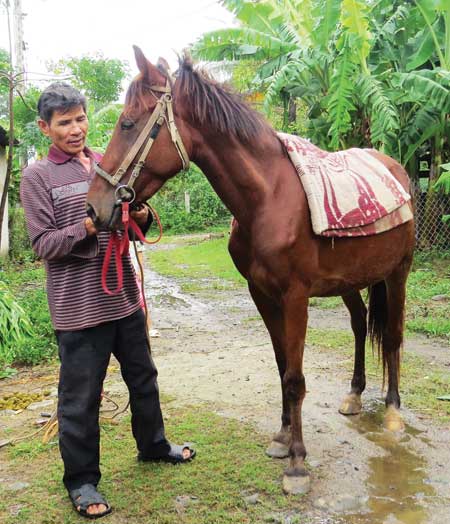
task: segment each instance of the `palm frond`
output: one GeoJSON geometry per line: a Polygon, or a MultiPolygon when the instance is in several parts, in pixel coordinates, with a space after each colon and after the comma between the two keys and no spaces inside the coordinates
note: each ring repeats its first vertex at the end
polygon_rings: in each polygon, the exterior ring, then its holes
{"type": "Polygon", "coordinates": [[[264,103],[263,108],[267,113],[273,104],[275,99],[289,83],[299,83],[301,70],[305,67],[300,63],[294,60],[293,62],[289,62],[279,69],[271,79],[264,98],[264,103]]]}
{"type": "Polygon", "coordinates": [[[433,188],[440,191],[448,195],[450,195],[450,164],[444,164],[446,165],[441,165],[441,168],[447,169],[440,176],[434,185],[433,188]]]}
{"type": "Polygon", "coordinates": [[[245,27],[240,28],[235,28],[218,30],[204,34],[193,46],[191,51],[194,57],[199,59],[211,61],[232,60],[242,57],[251,55],[254,59],[266,58],[275,54],[282,54],[296,49],[296,44],[287,40],[283,40],[278,36],[271,36],[251,28],[245,27]],[[248,48],[252,45],[253,49],[248,48]]]}
{"type": "Polygon", "coordinates": [[[396,142],[396,133],[400,127],[398,111],[391,101],[386,91],[386,85],[372,75],[362,74],[357,83],[357,86],[363,106],[366,110],[370,120],[370,128],[371,138],[373,145],[391,154],[394,149],[392,144],[396,142]]]}
{"type": "Polygon", "coordinates": [[[353,59],[352,51],[346,44],[335,62],[335,68],[331,79],[330,90],[330,96],[327,103],[328,113],[328,120],[331,125],[329,132],[331,140],[330,146],[333,150],[339,148],[341,137],[351,129],[352,125],[352,119],[351,112],[356,110],[353,100],[355,82],[353,82],[357,69],[353,59]]]}
{"type": "Polygon", "coordinates": [[[401,160],[403,164],[406,164],[419,148],[435,134],[441,128],[441,121],[440,112],[433,107],[429,107],[425,106],[420,108],[414,115],[412,120],[410,121],[406,131],[401,137],[401,141],[405,148],[407,148],[401,160]]]}
{"type": "Polygon", "coordinates": [[[353,45],[363,67],[366,67],[366,60],[371,47],[370,41],[371,37],[369,30],[369,23],[368,19],[370,12],[370,6],[364,0],[342,0],[341,11],[341,22],[344,30],[344,34],[352,35],[353,45]]]}
{"type": "Polygon", "coordinates": [[[315,3],[313,10],[313,15],[316,21],[312,36],[315,47],[320,49],[323,51],[327,50],[332,40],[332,35],[336,32],[339,21],[339,17],[342,0],[321,0],[315,3]]]}
{"type": "MultiPolygon", "coordinates": [[[[412,100],[416,101],[419,95],[422,101],[426,102],[427,107],[434,107],[440,111],[445,112],[450,112],[450,72],[442,69],[435,69],[433,70],[421,70],[408,73],[394,73],[392,80],[394,86],[405,91],[405,95],[410,92],[412,100]]],[[[407,98],[403,95],[404,102],[407,98]]]]}

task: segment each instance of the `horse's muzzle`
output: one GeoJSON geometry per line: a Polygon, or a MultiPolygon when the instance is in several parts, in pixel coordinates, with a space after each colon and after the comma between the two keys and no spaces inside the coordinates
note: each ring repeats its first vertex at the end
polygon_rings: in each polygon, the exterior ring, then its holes
{"type": "Polygon", "coordinates": [[[101,230],[106,230],[115,231],[121,229],[122,224],[121,213],[121,206],[114,206],[111,214],[107,220],[103,219],[97,215],[95,208],[88,202],[86,205],[86,210],[87,214],[92,220],[96,229],[101,230]]]}

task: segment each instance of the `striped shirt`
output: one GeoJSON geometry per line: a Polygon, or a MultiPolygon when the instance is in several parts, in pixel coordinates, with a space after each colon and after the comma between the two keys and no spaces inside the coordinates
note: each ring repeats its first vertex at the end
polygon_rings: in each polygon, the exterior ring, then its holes
{"type": "MultiPolygon", "coordinates": [[[[90,182],[94,174],[92,161],[90,174],[85,170],[79,159],[51,146],[47,157],[30,165],[24,170],[21,185],[21,198],[26,217],[28,230],[33,249],[44,261],[47,274],[47,290],[49,307],[54,328],[58,330],[78,330],[125,317],[140,309],[140,297],[135,275],[129,256],[123,257],[123,287],[119,295],[109,296],[103,291],[101,281],[101,269],[109,238],[109,232],[101,232],[88,238],[85,225],[86,213],[86,196],[90,182]]],[[[107,282],[109,289],[115,289],[117,285],[117,275],[112,257],[107,282]]],[[[84,152],[93,160],[99,160],[99,155],[86,148],[84,152]]]]}

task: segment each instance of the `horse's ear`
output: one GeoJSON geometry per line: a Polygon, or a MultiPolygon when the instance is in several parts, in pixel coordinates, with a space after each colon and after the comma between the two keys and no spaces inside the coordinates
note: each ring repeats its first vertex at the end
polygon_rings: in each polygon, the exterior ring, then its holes
{"type": "Polygon", "coordinates": [[[159,57],[156,65],[158,69],[159,69],[165,73],[166,75],[170,73],[170,67],[168,63],[164,58],[160,57],[159,57]]]}
{"type": "Polygon", "coordinates": [[[138,67],[139,70],[144,77],[148,75],[148,61],[145,56],[141,49],[137,46],[133,44],[133,48],[135,56],[136,63],[138,67]]]}
{"type": "Polygon", "coordinates": [[[146,58],[141,49],[137,46],[133,46],[134,51],[135,55],[136,63],[140,72],[142,75],[142,77],[148,80],[157,81],[161,74],[155,66],[146,58]]]}

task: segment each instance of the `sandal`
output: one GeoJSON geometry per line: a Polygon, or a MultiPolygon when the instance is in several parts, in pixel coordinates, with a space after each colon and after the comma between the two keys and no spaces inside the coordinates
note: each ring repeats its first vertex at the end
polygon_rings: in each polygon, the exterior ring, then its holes
{"type": "Polygon", "coordinates": [[[70,491],[69,495],[74,507],[78,514],[86,518],[95,519],[103,517],[112,512],[111,506],[107,503],[103,496],[98,492],[93,484],[85,484],[78,488],[70,491]],[[95,514],[91,514],[87,512],[90,505],[102,504],[106,506],[106,510],[100,513],[95,514]]]}
{"type": "Polygon", "coordinates": [[[182,445],[170,444],[170,449],[167,454],[159,457],[154,457],[144,458],[140,452],[138,453],[137,460],[143,462],[165,462],[173,464],[179,464],[188,462],[192,460],[196,455],[196,450],[192,448],[189,443],[185,443],[182,445]],[[187,448],[190,452],[190,456],[187,458],[183,458],[183,451],[187,448]]]}

